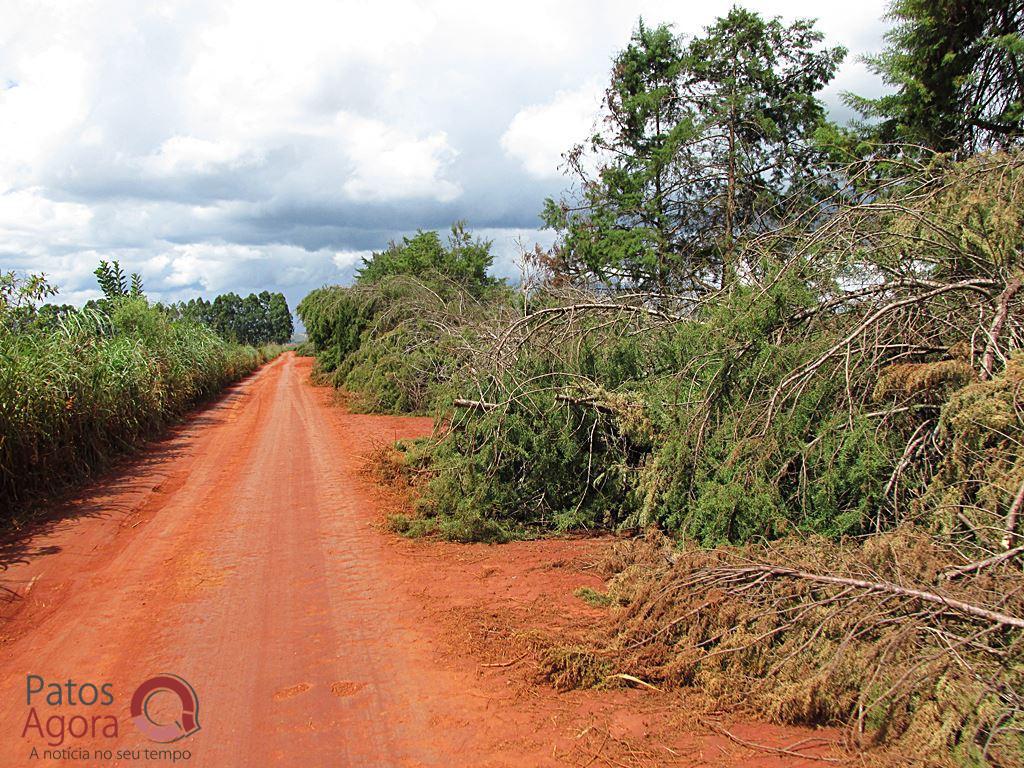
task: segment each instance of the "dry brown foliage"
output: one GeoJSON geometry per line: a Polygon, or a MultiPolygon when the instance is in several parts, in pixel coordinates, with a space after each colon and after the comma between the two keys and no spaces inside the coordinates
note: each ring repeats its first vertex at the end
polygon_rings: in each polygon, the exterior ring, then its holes
{"type": "Polygon", "coordinates": [[[618,544],[602,565],[612,603],[610,627],[595,636],[592,648],[574,648],[548,659],[559,684],[588,684],[611,669],[662,687],[694,687],[710,698],[712,707],[744,710],[780,723],[844,725],[852,745],[870,749],[881,745],[912,763],[1023,766],[1021,729],[1024,724],[1024,634],[1022,630],[957,608],[962,604],[1003,615],[1024,616],[1024,579],[1011,558],[952,581],[945,575],[957,555],[925,534],[907,529],[872,537],[861,543],[835,544],[819,539],[783,541],[767,547],[674,550],[660,533],[618,544]],[[948,598],[949,606],[892,591],[884,586],[948,598]],[[838,583],[816,581],[798,574],[834,578],[838,583]],[[855,586],[865,581],[879,588],[855,586]]]}

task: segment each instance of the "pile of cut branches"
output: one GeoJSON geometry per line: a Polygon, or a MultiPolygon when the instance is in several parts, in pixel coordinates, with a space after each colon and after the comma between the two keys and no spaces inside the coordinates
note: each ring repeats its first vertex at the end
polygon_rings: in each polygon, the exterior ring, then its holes
{"type": "Polygon", "coordinates": [[[902,529],[852,545],[837,545],[818,538],[805,541],[791,539],[761,547],[673,550],[659,534],[619,544],[604,563],[613,610],[612,630],[596,644],[595,654],[620,672],[660,686],[697,687],[719,707],[747,709],[781,723],[844,726],[858,747],[886,746],[909,758],[936,764],[1024,765],[1024,584],[1018,559],[1024,547],[968,563],[952,549],[919,532],[902,529]]]}

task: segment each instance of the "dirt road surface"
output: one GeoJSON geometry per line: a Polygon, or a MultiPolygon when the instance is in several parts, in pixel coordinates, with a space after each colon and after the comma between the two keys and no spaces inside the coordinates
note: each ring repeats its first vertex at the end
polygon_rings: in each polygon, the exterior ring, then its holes
{"type": "MultiPolygon", "coordinates": [[[[2,542],[0,557],[0,766],[86,765],[293,766],[806,766],[823,764],[772,750],[817,739],[815,754],[831,754],[833,734],[722,720],[731,737],[688,716],[677,695],[638,689],[558,692],[539,679],[529,651],[531,632],[574,632],[600,619],[601,613],[572,595],[579,586],[601,586],[587,566],[607,541],[566,539],[495,546],[406,541],[383,529],[380,522],[394,496],[362,471],[369,453],[394,439],[430,433],[429,419],[354,415],[332,404],[330,391],[309,384],[310,360],[285,354],[76,497],[56,506],[40,526],[2,542]],[[189,681],[199,700],[200,730],[170,745],[151,742],[130,721],[129,701],[140,682],[165,671],[189,681]],[[31,701],[43,729],[28,728],[27,675],[37,675],[48,683],[110,685],[113,704],[49,704],[37,693],[31,701]],[[75,715],[117,718],[117,736],[99,733],[53,735],[75,715]],[[188,750],[189,759],[146,759],[142,749],[188,750]],[[45,749],[79,750],[55,756],[45,749]],[[108,748],[114,758],[95,757],[108,748]]],[[[159,693],[149,704],[154,720],[180,719],[173,696],[159,693]]]]}

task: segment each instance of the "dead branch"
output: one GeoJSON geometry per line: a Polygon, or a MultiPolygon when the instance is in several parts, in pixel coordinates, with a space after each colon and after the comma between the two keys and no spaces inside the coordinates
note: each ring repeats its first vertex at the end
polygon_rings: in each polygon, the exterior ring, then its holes
{"type": "Polygon", "coordinates": [[[760,573],[772,578],[778,576],[803,579],[822,583],[856,587],[872,592],[880,592],[914,598],[944,606],[952,610],[996,623],[1001,625],[1024,629],[1024,618],[1015,617],[934,593],[904,587],[887,582],[875,582],[866,580],[824,575],[782,567],[765,565],[754,565],[732,570],[737,573],[760,573]]]}
{"type": "MultiPolygon", "coordinates": [[[[819,314],[825,313],[855,301],[903,289],[933,289],[944,285],[938,282],[919,278],[890,281],[847,292],[830,300],[824,301],[815,306],[796,312],[789,318],[790,322],[801,322],[819,314]]],[[[992,286],[992,282],[987,282],[983,285],[979,284],[971,287],[984,296],[989,298],[990,294],[986,288],[992,286]]]]}
{"type": "Polygon", "coordinates": [[[1018,275],[1008,283],[998,299],[997,310],[988,334],[988,339],[982,361],[982,369],[981,376],[982,380],[987,380],[992,376],[995,359],[998,349],[998,342],[1008,315],[1010,303],[1021,288],[1022,282],[1022,277],[1018,275]]]}
{"type": "Polygon", "coordinates": [[[788,748],[773,747],[749,741],[739,738],[723,727],[712,721],[704,719],[700,719],[701,724],[727,738],[731,741],[739,745],[752,750],[766,752],[772,754],[782,755],[833,763],[841,763],[846,761],[835,758],[814,755],[788,748]]]}
{"type": "MultiPolygon", "coordinates": [[[[930,421],[926,420],[919,425],[908,442],[901,458],[893,472],[883,492],[883,496],[888,497],[892,492],[894,507],[898,515],[898,499],[895,491],[902,475],[917,453],[919,448],[928,437],[927,433],[921,434],[929,425],[930,421]]],[[[876,531],[880,531],[882,516],[880,512],[876,519],[876,531]]]]}
{"type": "Polygon", "coordinates": [[[575,397],[565,394],[555,394],[555,400],[573,405],[590,407],[597,411],[610,414],[614,414],[614,409],[606,404],[599,401],[595,396],[575,397]]]}
{"type": "Polygon", "coordinates": [[[1024,504],[1024,480],[1022,482],[1007,514],[1005,524],[1005,532],[1001,543],[1004,549],[1011,549],[1016,538],[1017,521],[1022,507],[1024,504]]]}
{"type": "Polygon", "coordinates": [[[942,574],[942,578],[950,580],[966,574],[976,572],[1012,559],[1024,552],[1024,545],[1020,545],[988,558],[949,569],[942,574]]]}
{"type": "Polygon", "coordinates": [[[495,354],[500,353],[508,341],[518,329],[540,318],[545,318],[553,315],[568,314],[587,311],[596,312],[621,312],[645,314],[669,322],[678,322],[687,318],[647,306],[631,304],[596,302],[585,302],[538,309],[512,323],[503,335],[496,347],[495,354]]]}
{"type": "Polygon", "coordinates": [[[503,668],[512,666],[526,658],[529,654],[529,652],[524,652],[524,653],[510,660],[501,662],[480,664],[480,666],[486,668],[503,668]]]}
{"type": "Polygon", "coordinates": [[[961,290],[975,290],[990,285],[990,281],[982,279],[969,279],[936,287],[928,291],[888,303],[872,312],[849,333],[830,347],[825,353],[801,366],[787,376],[775,390],[769,402],[767,410],[767,422],[773,417],[778,400],[789,386],[803,377],[811,375],[837,353],[849,345],[868,328],[885,316],[899,309],[922,303],[945,293],[961,290]]]}
{"type": "Polygon", "coordinates": [[[490,402],[458,398],[453,401],[454,407],[483,412],[487,412],[499,408],[500,404],[490,402]]]}
{"type": "MultiPolygon", "coordinates": [[[[614,414],[615,409],[599,400],[594,396],[575,397],[567,394],[556,394],[554,400],[578,406],[586,406],[603,413],[614,414]]],[[[499,408],[502,404],[481,400],[475,400],[459,398],[453,401],[454,407],[481,412],[488,412],[499,408]]]]}

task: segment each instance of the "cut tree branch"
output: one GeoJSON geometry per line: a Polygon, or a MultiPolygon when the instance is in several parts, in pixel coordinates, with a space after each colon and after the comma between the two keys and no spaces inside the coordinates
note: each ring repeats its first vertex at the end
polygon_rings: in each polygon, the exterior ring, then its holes
{"type": "Polygon", "coordinates": [[[981,279],[970,279],[940,286],[921,294],[894,301],[879,308],[871,313],[849,333],[816,359],[803,365],[788,375],[774,391],[767,408],[767,422],[770,422],[774,415],[777,402],[787,388],[798,380],[813,373],[828,361],[831,357],[850,344],[871,325],[887,314],[899,309],[919,303],[951,291],[962,290],[973,290],[989,282],[981,279]]]}
{"type": "Polygon", "coordinates": [[[1012,548],[1017,537],[1016,529],[1018,520],[1022,506],[1024,506],[1024,482],[1023,480],[1008,511],[1005,522],[1005,532],[1001,543],[1004,549],[1008,550],[1012,548]]]}
{"type": "Polygon", "coordinates": [[[998,349],[998,343],[1009,312],[1009,305],[1021,287],[1023,278],[1019,275],[1010,281],[998,299],[997,310],[992,325],[989,330],[988,339],[982,361],[982,369],[981,376],[982,380],[987,380],[992,376],[995,359],[998,349]]]}
{"type": "Polygon", "coordinates": [[[1020,554],[1024,553],[1024,545],[1021,545],[985,559],[949,569],[942,575],[944,579],[950,580],[969,573],[976,572],[1012,559],[1020,554]]]}
{"type": "Polygon", "coordinates": [[[487,412],[498,408],[500,404],[484,401],[480,401],[458,398],[453,401],[454,407],[483,412],[487,412]]]}
{"type": "Polygon", "coordinates": [[[572,314],[576,312],[594,311],[599,312],[627,312],[645,314],[669,322],[678,322],[687,318],[649,307],[631,304],[623,304],[592,302],[585,302],[539,309],[519,319],[508,328],[500,340],[496,348],[496,352],[501,352],[507,342],[518,329],[541,317],[560,314],[572,314]]]}
{"type": "Polygon", "coordinates": [[[739,573],[759,573],[769,577],[787,577],[804,579],[820,583],[854,587],[873,592],[880,592],[918,599],[943,606],[955,611],[1006,626],[1024,629],[1024,618],[1012,616],[937,594],[901,586],[887,582],[875,582],[866,580],[817,574],[783,567],[764,565],[752,565],[734,570],[739,573]]]}
{"type": "Polygon", "coordinates": [[[591,396],[581,397],[575,397],[565,394],[555,394],[555,400],[573,405],[590,407],[597,411],[611,414],[615,413],[614,409],[601,402],[595,397],[591,396]]]}

